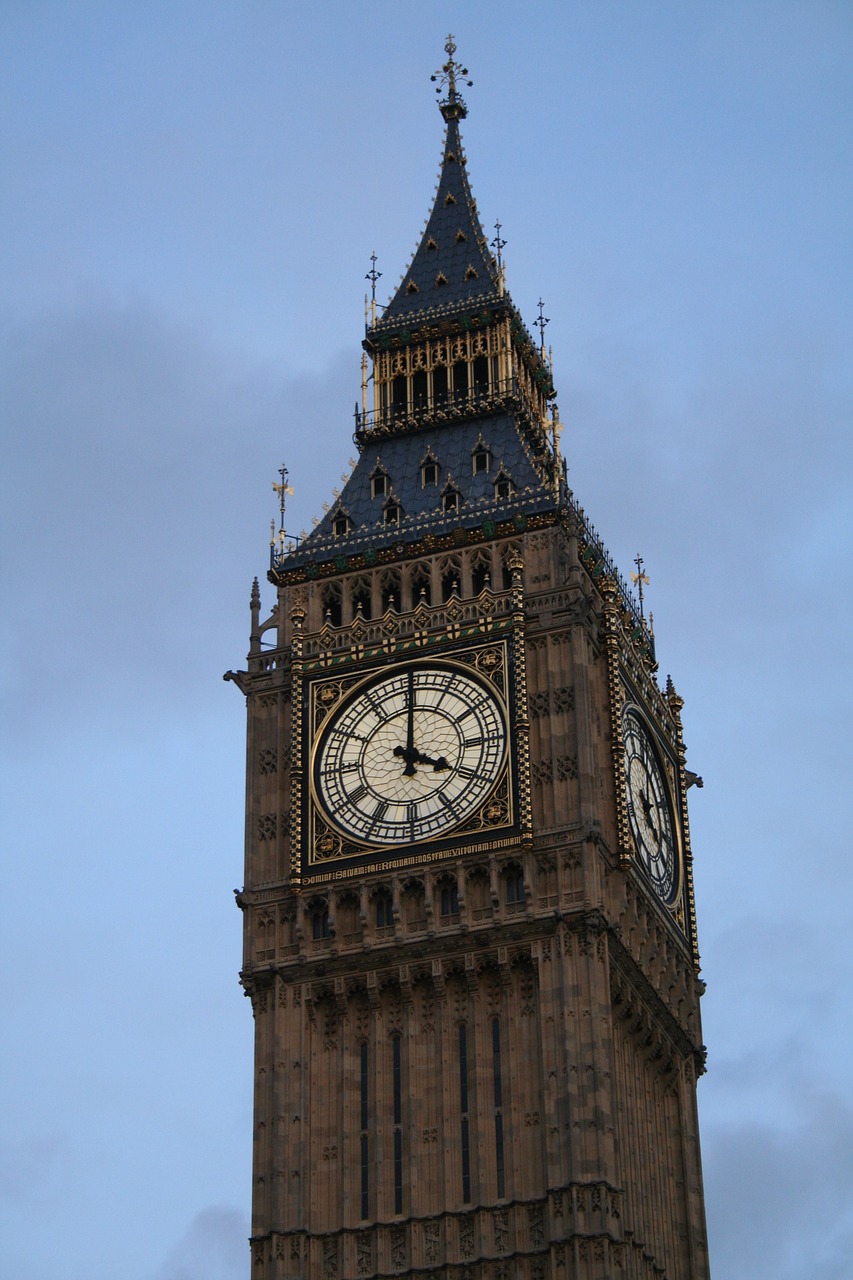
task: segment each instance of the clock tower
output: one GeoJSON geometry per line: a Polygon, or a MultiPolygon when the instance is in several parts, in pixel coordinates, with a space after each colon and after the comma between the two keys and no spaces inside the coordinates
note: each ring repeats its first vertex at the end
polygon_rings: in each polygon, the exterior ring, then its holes
{"type": "Polygon", "coordinates": [[[274,539],[269,575],[278,599],[266,618],[254,584],[248,670],[227,674],[247,696],[248,726],[243,981],[255,1018],[252,1276],[256,1280],[434,1277],[444,1280],[705,1280],[708,1274],[695,1084],[703,1069],[696,939],[680,699],[670,679],[659,686],[652,637],[638,606],[566,482],[549,356],[525,326],[504,283],[500,234],[488,245],[471,191],[461,138],[463,70],[450,38],[438,85],[445,130],[435,205],[402,282],[384,310],[372,305],[363,344],[373,389],[356,413],[357,462],[338,497],[309,537],[274,539]]]}

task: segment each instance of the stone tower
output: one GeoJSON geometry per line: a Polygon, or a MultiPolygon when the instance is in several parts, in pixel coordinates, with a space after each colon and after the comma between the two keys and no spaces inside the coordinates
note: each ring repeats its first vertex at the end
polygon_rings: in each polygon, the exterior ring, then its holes
{"type": "Polygon", "coordinates": [[[248,670],[229,674],[248,698],[248,734],[243,986],[252,999],[256,1037],[252,1252],[252,1280],[419,1276],[455,1280],[705,1280],[708,1272],[695,1092],[703,1064],[696,940],[680,700],[670,679],[659,687],[653,641],[641,612],[566,483],[549,358],[527,330],[504,284],[498,236],[490,252],[470,189],[459,126],[466,113],[452,38],[439,79],[445,132],[435,205],[406,275],[386,308],[371,312],[363,347],[372,366],[373,404],[356,411],[357,462],[342,492],[310,537],[274,540],[269,574],[278,602],[264,620],[255,584],[248,670]]]}

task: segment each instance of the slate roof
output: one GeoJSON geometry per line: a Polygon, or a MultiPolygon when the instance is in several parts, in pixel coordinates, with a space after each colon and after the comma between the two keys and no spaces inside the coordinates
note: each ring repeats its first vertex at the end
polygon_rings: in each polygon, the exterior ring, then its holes
{"type": "Polygon", "coordinates": [[[433,207],[422,237],[406,273],[382,316],[369,331],[378,335],[427,316],[477,310],[499,303],[502,297],[496,263],[490,253],[467,177],[467,167],[461,140],[458,118],[452,116],[447,121],[442,159],[433,207]]]}
{"type": "Polygon", "coordinates": [[[458,527],[469,528],[489,519],[497,521],[553,509],[558,503],[512,416],[500,412],[492,416],[395,436],[365,447],[337,501],[281,567],[295,568],[312,560],[359,553],[366,548],[417,541],[427,532],[438,535],[458,527]],[[371,477],[378,466],[388,475],[390,495],[401,507],[400,524],[386,525],[383,517],[389,494],[372,496],[371,477]],[[472,455],[482,441],[491,455],[488,471],[474,474],[472,455]],[[421,465],[425,458],[438,462],[438,484],[422,485],[421,465]],[[443,508],[443,494],[450,479],[460,495],[458,509],[448,513],[443,508]],[[501,472],[512,481],[509,496],[496,498],[495,482],[501,472]],[[350,532],[336,537],[333,522],[340,513],[350,520],[350,532]]]}

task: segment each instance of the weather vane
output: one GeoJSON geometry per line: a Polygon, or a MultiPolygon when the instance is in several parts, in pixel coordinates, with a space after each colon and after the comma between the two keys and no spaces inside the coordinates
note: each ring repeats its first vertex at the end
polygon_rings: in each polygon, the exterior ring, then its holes
{"type": "Polygon", "coordinates": [[[544,316],[544,303],[541,297],[538,303],[539,311],[539,317],[534,323],[534,327],[539,328],[540,334],[540,343],[541,353],[543,357],[545,353],[544,338],[545,327],[550,323],[550,319],[544,316]]]}
{"type": "Polygon", "coordinates": [[[436,83],[436,93],[440,95],[446,84],[447,88],[446,99],[442,106],[461,108],[461,114],[465,116],[466,110],[464,101],[457,91],[457,75],[464,80],[468,87],[473,87],[473,80],[466,79],[469,73],[467,68],[463,66],[455,60],[454,55],[457,47],[451,33],[445,45],[445,50],[448,55],[448,61],[443,64],[441,70],[431,76],[431,81],[436,83]]]}
{"type": "Polygon", "coordinates": [[[644,598],[643,585],[649,585],[650,581],[648,577],[643,571],[644,562],[639,552],[635,558],[634,562],[637,567],[637,573],[630,573],[631,581],[637,586],[638,592],[640,615],[642,620],[644,616],[643,608],[644,598]]]}

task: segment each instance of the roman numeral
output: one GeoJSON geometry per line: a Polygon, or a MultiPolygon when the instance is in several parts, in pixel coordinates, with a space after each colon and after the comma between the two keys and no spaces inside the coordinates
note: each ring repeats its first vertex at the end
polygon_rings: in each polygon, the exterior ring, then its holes
{"type": "Polygon", "coordinates": [[[351,803],[356,803],[362,799],[367,793],[367,787],[362,784],[357,787],[354,791],[348,793],[347,798],[351,803]]]}

